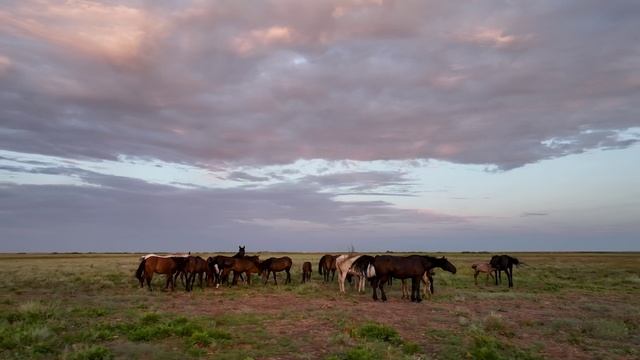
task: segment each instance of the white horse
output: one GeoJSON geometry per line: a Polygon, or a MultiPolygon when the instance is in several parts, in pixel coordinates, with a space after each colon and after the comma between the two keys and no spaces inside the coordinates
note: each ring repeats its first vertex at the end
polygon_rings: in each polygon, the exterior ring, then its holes
{"type": "Polygon", "coordinates": [[[365,288],[366,279],[375,276],[375,269],[373,265],[373,257],[367,255],[353,254],[346,255],[341,255],[336,258],[336,268],[338,272],[339,279],[338,279],[341,293],[345,293],[345,285],[344,285],[347,275],[351,275],[358,278],[358,292],[364,292],[365,288]]]}
{"type": "Polygon", "coordinates": [[[154,257],[166,258],[175,257],[187,257],[190,255],[188,254],[173,254],[163,255],[159,255],[152,253],[140,257],[140,260],[145,260],[148,258],[153,256],[154,257]]]}

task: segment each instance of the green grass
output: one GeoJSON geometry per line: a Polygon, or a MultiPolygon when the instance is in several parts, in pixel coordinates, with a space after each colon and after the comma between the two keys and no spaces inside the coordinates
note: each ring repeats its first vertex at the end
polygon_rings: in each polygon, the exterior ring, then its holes
{"type": "MultiPolygon", "coordinates": [[[[188,294],[179,288],[174,293],[159,290],[164,286],[164,276],[154,276],[154,293],[140,288],[133,274],[138,264],[138,254],[0,254],[0,358],[13,359],[96,359],[129,358],[178,359],[208,357],[220,359],[272,358],[393,359],[517,359],[562,358],[574,353],[586,358],[632,358],[640,356],[640,306],[640,264],[638,254],[574,253],[532,253],[512,254],[528,264],[514,270],[514,287],[474,284],[471,263],[489,259],[490,253],[453,253],[445,254],[459,269],[455,275],[438,270],[435,277],[436,295],[420,304],[400,301],[399,281],[388,289],[389,304],[373,303],[369,287],[364,295],[348,287],[347,294],[339,294],[337,283],[324,284],[316,270],[320,254],[285,254],[293,258],[292,285],[283,285],[285,275],[278,275],[279,286],[264,284],[255,276],[251,286],[198,289],[188,294]],[[315,264],[311,283],[301,284],[300,266],[306,260],[315,264]]],[[[262,258],[284,254],[263,253],[262,258]]]]}

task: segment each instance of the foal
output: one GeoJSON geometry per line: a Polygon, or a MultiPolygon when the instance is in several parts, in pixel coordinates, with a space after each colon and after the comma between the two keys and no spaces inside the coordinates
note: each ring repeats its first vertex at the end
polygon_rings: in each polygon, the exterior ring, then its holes
{"type": "Polygon", "coordinates": [[[488,285],[488,279],[490,275],[493,280],[494,278],[493,274],[496,270],[496,269],[492,267],[490,263],[480,262],[482,263],[475,263],[471,266],[474,271],[474,281],[476,286],[478,285],[477,282],[477,278],[480,273],[486,273],[485,280],[485,285],[488,285]]]}
{"type": "Polygon", "coordinates": [[[312,266],[311,262],[304,262],[302,268],[302,283],[304,283],[311,280],[312,266]]]}
{"type": "MultiPolygon", "coordinates": [[[[421,287],[422,297],[425,298],[431,299],[431,295],[434,293],[433,286],[433,276],[434,274],[433,269],[424,273],[421,280],[423,287],[421,287]]],[[[402,299],[410,299],[409,293],[408,286],[405,281],[406,279],[401,280],[402,299]]]]}

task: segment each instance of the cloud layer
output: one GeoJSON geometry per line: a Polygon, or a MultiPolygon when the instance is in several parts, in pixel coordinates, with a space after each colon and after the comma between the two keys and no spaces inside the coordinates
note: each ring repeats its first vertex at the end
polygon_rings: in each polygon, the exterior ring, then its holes
{"type": "Polygon", "coordinates": [[[73,174],[92,186],[48,185],[24,185],[0,184],[1,211],[0,226],[3,230],[3,251],[75,251],[82,250],[105,251],[172,251],[224,249],[231,250],[239,243],[249,244],[251,249],[292,250],[346,249],[346,240],[362,246],[363,239],[370,246],[371,237],[386,235],[416,235],[435,224],[455,224],[467,222],[465,218],[421,210],[399,209],[384,201],[356,201],[346,202],[335,200],[331,194],[320,192],[318,186],[299,184],[277,185],[259,189],[178,189],[172,186],[156,185],[133,179],[64,168],[47,168],[38,171],[48,174],[73,174]]]}
{"type": "Polygon", "coordinates": [[[636,32],[640,9],[638,2],[546,1],[516,5],[506,2],[447,3],[423,1],[342,1],[198,2],[145,6],[138,2],[64,3],[17,1],[0,9],[0,141],[6,150],[80,158],[115,159],[120,155],[202,164],[237,163],[259,165],[291,163],[297,159],[435,159],[474,164],[494,164],[504,169],[596,148],[621,148],[638,141],[620,135],[640,123],[640,52],[636,32]]]}

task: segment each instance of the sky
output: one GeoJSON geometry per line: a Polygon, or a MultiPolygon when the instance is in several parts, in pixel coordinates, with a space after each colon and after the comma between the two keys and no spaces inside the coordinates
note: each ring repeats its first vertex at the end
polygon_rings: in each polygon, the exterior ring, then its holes
{"type": "Polygon", "coordinates": [[[251,251],[493,251],[640,251],[640,1],[388,1],[384,0],[316,1],[55,1],[5,0],[0,5],[0,252],[133,251],[233,251],[243,244],[251,251]]]}

